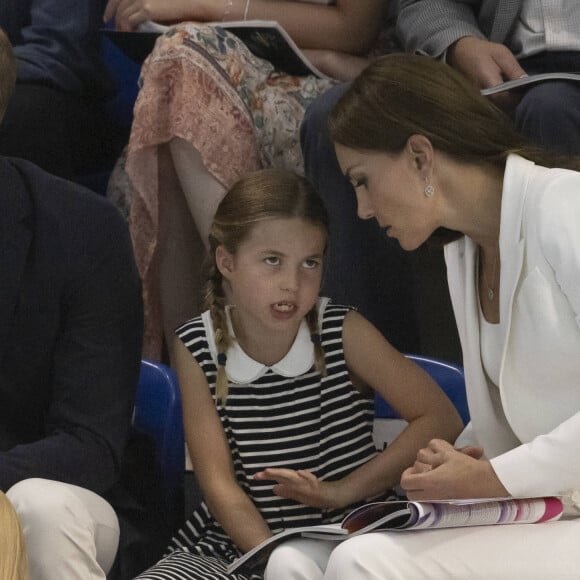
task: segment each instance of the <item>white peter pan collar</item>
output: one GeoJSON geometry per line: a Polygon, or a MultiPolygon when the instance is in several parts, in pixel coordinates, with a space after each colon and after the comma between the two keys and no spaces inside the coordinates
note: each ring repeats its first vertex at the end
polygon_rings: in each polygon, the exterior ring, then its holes
{"type": "MultiPolygon", "coordinates": [[[[271,369],[274,373],[286,377],[296,377],[307,372],[313,366],[315,359],[314,346],[307,323],[303,319],[294,342],[288,353],[279,361],[270,367],[255,360],[245,353],[237,341],[233,341],[232,345],[228,348],[226,365],[225,369],[229,382],[240,384],[253,382],[265,374],[271,369]]],[[[212,358],[217,368],[217,352],[210,312],[206,311],[202,314],[202,318],[208,338],[209,348],[212,358]]],[[[226,307],[226,313],[228,328],[231,337],[235,336],[231,323],[230,312],[230,307],[226,307]]],[[[319,302],[319,315],[320,319],[328,300],[323,298],[319,302]]]]}

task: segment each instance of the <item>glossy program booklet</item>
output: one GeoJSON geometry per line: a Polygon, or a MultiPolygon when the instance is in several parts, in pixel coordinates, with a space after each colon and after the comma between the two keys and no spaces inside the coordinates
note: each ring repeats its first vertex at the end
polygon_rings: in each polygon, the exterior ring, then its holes
{"type": "Polygon", "coordinates": [[[552,73],[544,73],[528,75],[517,79],[504,82],[492,87],[486,88],[481,90],[482,95],[487,96],[511,90],[520,90],[531,87],[536,84],[548,81],[580,81],[580,73],[554,72],[552,73]]]}
{"type": "MultiPolygon", "coordinates": [[[[253,54],[272,63],[275,68],[296,76],[303,76],[312,74],[320,78],[329,78],[314,66],[278,22],[263,20],[249,20],[243,21],[211,22],[207,25],[224,28],[242,40],[253,54]]],[[[128,56],[136,62],[142,62],[152,50],[158,36],[166,32],[170,27],[149,21],[142,24],[136,32],[124,32],[111,29],[102,29],[102,33],[114,43],[128,56]]]]}
{"type": "Polygon", "coordinates": [[[276,546],[291,538],[300,537],[339,541],[358,535],[371,532],[386,531],[398,532],[442,528],[490,525],[519,524],[534,524],[558,520],[562,516],[564,509],[562,501],[556,497],[543,498],[502,498],[465,500],[423,501],[389,501],[368,503],[350,512],[341,523],[289,529],[273,536],[246,553],[229,565],[227,572],[231,573],[240,569],[246,572],[263,570],[271,553],[276,546]]]}

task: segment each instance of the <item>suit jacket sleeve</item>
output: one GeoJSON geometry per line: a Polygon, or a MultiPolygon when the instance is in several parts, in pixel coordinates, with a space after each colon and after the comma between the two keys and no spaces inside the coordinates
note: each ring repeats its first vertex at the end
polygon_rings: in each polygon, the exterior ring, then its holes
{"type": "Polygon", "coordinates": [[[87,85],[102,83],[99,30],[102,22],[103,4],[101,0],[31,0],[30,23],[20,31],[22,42],[14,47],[18,65],[18,79],[22,82],[47,82],[65,91],[80,94],[87,91],[87,85]]]}
{"type": "Polygon", "coordinates": [[[415,52],[435,57],[441,56],[451,44],[463,37],[470,36],[481,38],[486,38],[479,26],[476,15],[476,11],[482,2],[474,0],[401,0],[399,16],[397,22],[397,32],[407,52],[415,52]]]}
{"type": "Polygon", "coordinates": [[[18,481],[32,477],[53,479],[81,486],[101,494],[109,490],[118,479],[122,457],[129,431],[141,357],[142,323],[141,286],[134,262],[131,244],[126,225],[116,209],[103,199],[86,196],[84,211],[73,211],[71,207],[56,208],[70,213],[59,219],[58,230],[51,222],[51,231],[43,233],[37,229],[36,236],[47,245],[51,243],[47,236],[60,239],[57,254],[52,255],[53,267],[62,269],[64,280],[60,294],[60,322],[55,343],[45,346],[51,350],[50,393],[38,393],[48,398],[43,437],[33,442],[18,445],[0,454],[0,488],[5,490],[18,481]]]}

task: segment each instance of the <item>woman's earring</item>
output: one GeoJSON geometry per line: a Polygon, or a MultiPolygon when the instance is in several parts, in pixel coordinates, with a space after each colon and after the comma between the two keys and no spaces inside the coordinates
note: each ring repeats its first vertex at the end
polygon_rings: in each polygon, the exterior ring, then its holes
{"type": "Polygon", "coordinates": [[[424,195],[429,198],[433,196],[435,192],[435,190],[434,186],[428,183],[427,178],[425,179],[426,183],[424,190],[424,195]]]}

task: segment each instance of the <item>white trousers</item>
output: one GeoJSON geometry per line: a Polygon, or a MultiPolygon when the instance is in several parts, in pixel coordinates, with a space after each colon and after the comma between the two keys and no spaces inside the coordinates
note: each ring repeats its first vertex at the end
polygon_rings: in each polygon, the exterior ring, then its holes
{"type": "Polygon", "coordinates": [[[45,479],[33,478],[16,483],[6,494],[19,516],[25,540],[31,580],[104,580],[114,561],[119,541],[119,524],[113,508],[102,498],[93,492],[74,485],[45,479]]]}
{"type": "Polygon", "coordinates": [[[303,539],[286,542],[274,550],[269,560],[264,580],[578,580],[580,576],[580,519],[549,523],[475,527],[409,532],[389,532],[361,535],[340,543],[303,539]]]}

